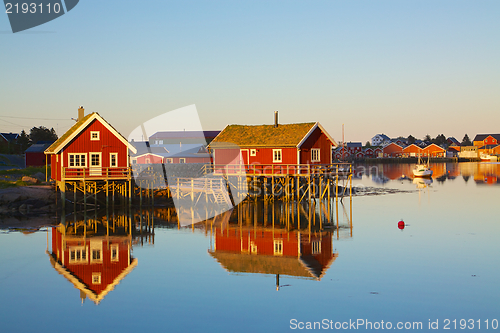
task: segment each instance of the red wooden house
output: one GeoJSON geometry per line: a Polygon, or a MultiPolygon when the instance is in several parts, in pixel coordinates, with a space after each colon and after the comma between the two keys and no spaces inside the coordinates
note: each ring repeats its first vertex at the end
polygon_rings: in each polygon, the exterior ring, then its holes
{"type": "Polygon", "coordinates": [[[365,157],[368,158],[373,158],[375,157],[374,153],[374,149],[372,148],[365,148],[363,151],[365,157]]]}
{"type": "Polygon", "coordinates": [[[131,257],[131,240],[130,235],[96,236],[92,237],[71,233],[67,234],[65,225],[61,225],[52,228],[52,252],[49,256],[53,267],[79,290],[82,301],[87,297],[97,304],[118,284],[137,264],[137,259],[131,257]]]}
{"type": "Polygon", "coordinates": [[[50,155],[51,161],[51,178],[57,181],[63,181],[67,179],[80,179],[85,177],[87,179],[127,179],[128,175],[129,161],[129,149],[135,153],[136,149],[118,132],[96,112],[83,116],[83,108],[80,108],[78,121],[63,135],[44,151],[46,155],[50,155]]]}
{"type": "Polygon", "coordinates": [[[148,147],[141,151],[137,152],[137,154],[132,157],[133,163],[142,164],[160,164],[164,163],[164,158],[169,154],[168,150],[163,147],[148,147]]]}
{"type": "Polygon", "coordinates": [[[297,165],[328,164],[332,163],[332,149],[338,145],[318,122],[314,123],[281,124],[269,125],[227,125],[209,146],[214,160],[214,165],[225,165],[234,163],[235,156],[240,156],[240,163],[247,165],[263,165],[288,167],[297,165]]]}
{"type": "Polygon", "coordinates": [[[50,160],[46,160],[47,156],[44,152],[53,142],[46,143],[40,142],[42,143],[37,143],[32,145],[25,151],[25,155],[26,167],[33,166],[39,167],[41,166],[45,166],[46,164],[50,165],[50,160]]]}
{"type": "Polygon", "coordinates": [[[403,147],[393,142],[390,143],[383,147],[383,156],[386,157],[401,157],[403,153],[403,147]]]}
{"type": "Polygon", "coordinates": [[[433,143],[424,148],[423,151],[423,156],[428,157],[426,156],[435,157],[446,157],[446,149],[437,145],[433,143]]]}
{"type": "Polygon", "coordinates": [[[423,149],[420,147],[414,144],[411,144],[403,149],[403,156],[406,157],[414,157],[423,156],[423,149]]]}
{"type": "Polygon", "coordinates": [[[500,134],[477,134],[473,141],[473,145],[475,146],[496,145],[500,144],[500,134]]]}

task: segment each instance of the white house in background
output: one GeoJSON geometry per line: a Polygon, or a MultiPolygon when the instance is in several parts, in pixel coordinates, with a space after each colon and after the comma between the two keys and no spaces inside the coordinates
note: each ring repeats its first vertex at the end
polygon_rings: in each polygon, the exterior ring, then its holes
{"type": "Polygon", "coordinates": [[[374,146],[380,146],[391,142],[391,140],[387,135],[383,134],[378,134],[371,138],[371,145],[374,146]]]}

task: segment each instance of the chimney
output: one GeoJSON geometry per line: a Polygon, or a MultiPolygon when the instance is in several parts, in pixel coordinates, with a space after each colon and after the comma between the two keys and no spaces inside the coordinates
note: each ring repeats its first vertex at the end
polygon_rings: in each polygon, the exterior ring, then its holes
{"type": "Polygon", "coordinates": [[[80,106],[78,110],[78,117],[77,121],[79,121],[83,119],[85,115],[84,114],[84,110],[83,106],[80,106]]]}
{"type": "Polygon", "coordinates": [[[278,111],[275,111],[274,114],[274,128],[277,128],[278,126],[278,111]]]}

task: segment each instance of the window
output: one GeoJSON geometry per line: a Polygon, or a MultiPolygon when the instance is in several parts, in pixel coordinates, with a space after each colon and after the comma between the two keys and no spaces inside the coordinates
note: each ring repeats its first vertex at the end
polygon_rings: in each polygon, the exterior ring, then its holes
{"type": "Polygon", "coordinates": [[[186,163],[186,159],[184,158],[180,158],[179,161],[179,163],[186,163]]]}
{"type": "Polygon", "coordinates": [[[257,150],[255,149],[250,149],[250,156],[256,156],[257,150]]]}
{"type": "Polygon", "coordinates": [[[282,162],[282,150],[280,149],[273,149],[273,162],[282,162]]]}
{"type": "Polygon", "coordinates": [[[90,137],[91,141],[96,141],[100,140],[100,132],[98,131],[91,131],[90,133],[90,137]]]}
{"type": "Polygon", "coordinates": [[[320,149],[311,149],[311,161],[314,162],[319,162],[320,160],[320,149]]]}
{"type": "Polygon", "coordinates": [[[99,249],[92,249],[92,256],[91,260],[94,261],[100,261],[102,260],[101,255],[101,250],[99,249]]]}
{"type": "Polygon", "coordinates": [[[83,245],[82,247],[70,247],[70,251],[69,249],[70,255],[69,262],[74,264],[81,263],[86,263],[87,261],[87,254],[86,249],[83,245]]]}
{"type": "Polygon", "coordinates": [[[102,153],[90,153],[90,166],[93,167],[97,167],[101,166],[100,158],[100,154],[102,153]]]}
{"type": "Polygon", "coordinates": [[[150,163],[150,158],[145,158],[145,162],[146,164],[150,164],[151,162],[150,163]]]}
{"type": "Polygon", "coordinates": [[[251,243],[251,253],[253,254],[257,254],[258,250],[257,246],[252,240],[251,243]]]}
{"type": "Polygon", "coordinates": [[[101,284],[101,273],[92,273],[92,284],[101,284]]]}
{"type": "Polygon", "coordinates": [[[119,247],[118,244],[113,244],[110,249],[111,253],[111,261],[114,262],[118,261],[119,259],[119,250],[118,252],[119,247]]]}
{"type": "Polygon", "coordinates": [[[110,153],[110,167],[117,167],[117,162],[118,158],[117,157],[118,153],[110,153]]]}
{"type": "Polygon", "coordinates": [[[166,158],[166,163],[169,164],[173,163],[173,159],[171,158],[166,158]]]}
{"type": "Polygon", "coordinates": [[[86,154],[68,154],[69,163],[69,167],[86,167],[86,154]]]}
{"type": "Polygon", "coordinates": [[[274,255],[283,255],[283,240],[281,239],[277,239],[279,240],[274,240],[274,255]]]}
{"type": "Polygon", "coordinates": [[[312,254],[317,254],[321,253],[321,243],[318,241],[313,241],[312,244],[312,254]]]}
{"type": "Polygon", "coordinates": [[[91,241],[90,244],[90,252],[89,254],[91,263],[102,263],[103,258],[102,257],[102,242],[98,241],[91,241]]]}

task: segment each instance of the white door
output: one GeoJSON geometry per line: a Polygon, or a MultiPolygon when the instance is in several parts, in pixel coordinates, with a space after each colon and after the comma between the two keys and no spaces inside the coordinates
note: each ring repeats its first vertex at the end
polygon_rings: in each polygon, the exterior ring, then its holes
{"type": "Polygon", "coordinates": [[[92,176],[101,176],[102,174],[101,153],[102,152],[93,152],[89,153],[89,175],[92,176]]]}

